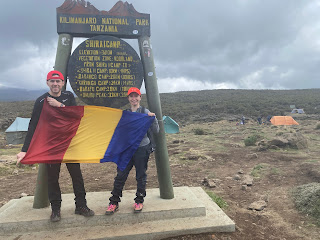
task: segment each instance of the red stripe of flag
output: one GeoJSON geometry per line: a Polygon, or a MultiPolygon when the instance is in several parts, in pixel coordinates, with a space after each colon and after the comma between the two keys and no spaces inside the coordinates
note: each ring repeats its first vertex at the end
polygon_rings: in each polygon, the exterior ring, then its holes
{"type": "Polygon", "coordinates": [[[71,106],[63,108],[56,107],[52,107],[44,100],[43,108],[40,116],[38,124],[31,142],[27,153],[25,157],[20,163],[27,164],[32,164],[41,162],[50,163],[60,163],[65,153],[69,146],[72,139],[75,135],[77,131],[80,124],[81,119],[84,114],[84,106],[71,106]]]}

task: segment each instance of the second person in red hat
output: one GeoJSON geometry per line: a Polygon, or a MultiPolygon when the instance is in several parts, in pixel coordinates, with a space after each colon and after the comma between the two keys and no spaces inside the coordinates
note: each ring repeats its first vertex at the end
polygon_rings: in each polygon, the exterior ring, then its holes
{"type": "MultiPolygon", "coordinates": [[[[151,145],[150,134],[145,134],[145,135],[140,144],[139,147],[128,164],[124,171],[122,171],[117,167],[117,174],[114,180],[114,186],[111,194],[113,195],[109,198],[110,202],[108,207],[106,211],[106,215],[111,215],[118,210],[122,195],[123,188],[131,170],[135,165],[136,173],[136,177],[137,185],[136,196],[134,200],[134,212],[141,212],[143,208],[144,198],[146,196],[146,192],[147,174],[146,174],[149,157],[151,152],[151,145]]],[[[155,116],[155,114],[151,112],[146,108],[140,105],[141,99],[141,91],[137,88],[133,87],[128,90],[128,100],[130,104],[130,108],[128,111],[148,114],[150,116],[155,116]]],[[[153,122],[148,131],[154,133],[159,133],[159,126],[156,117],[153,122]]]]}

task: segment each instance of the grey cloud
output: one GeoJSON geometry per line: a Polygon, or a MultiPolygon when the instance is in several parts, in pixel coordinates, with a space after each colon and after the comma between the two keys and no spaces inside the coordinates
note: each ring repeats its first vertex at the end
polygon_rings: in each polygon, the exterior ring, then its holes
{"type": "MultiPolygon", "coordinates": [[[[317,0],[308,1],[276,0],[238,0],[232,1],[210,0],[147,0],[130,0],[137,11],[151,14],[151,38],[155,59],[157,76],[159,80],[167,78],[181,78],[197,82],[217,84],[247,88],[251,86],[266,88],[319,88],[319,58],[320,45],[318,39],[320,26],[319,5],[317,0]]],[[[1,70],[10,72],[10,77],[14,78],[12,69],[18,69],[31,59],[36,58],[43,59],[45,68],[43,72],[50,70],[48,61],[54,62],[56,44],[58,37],[56,31],[56,8],[62,4],[63,0],[42,1],[38,0],[16,2],[12,1],[6,2],[6,8],[0,9],[0,25],[4,37],[0,38],[1,53],[0,62],[1,70]]],[[[92,4],[100,10],[108,10],[118,1],[90,0],[92,4]]],[[[41,76],[32,76],[40,80],[41,76]]],[[[7,81],[0,78],[0,82],[7,81]]]]}

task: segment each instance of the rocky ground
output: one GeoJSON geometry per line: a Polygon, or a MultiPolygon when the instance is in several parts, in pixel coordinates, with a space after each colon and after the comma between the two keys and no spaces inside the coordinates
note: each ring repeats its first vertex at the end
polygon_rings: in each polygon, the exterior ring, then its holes
{"type": "MultiPolygon", "coordinates": [[[[319,239],[320,229],[312,218],[297,211],[291,193],[292,189],[297,186],[320,181],[320,130],[316,130],[317,120],[301,120],[299,126],[281,126],[259,125],[255,122],[250,122],[245,125],[237,125],[233,121],[225,121],[183,125],[179,134],[167,135],[167,143],[170,161],[172,179],[174,186],[200,186],[210,193],[214,193],[226,214],[236,223],[236,231],[232,233],[213,233],[175,237],[170,239],[181,240],[209,239],[228,240],[256,240],[263,239],[294,240],[299,239],[308,240],[319,239]],[[245,139],[253,136],[259,137],[255,146],[245,146],[245,139]]],[[[16,154],[21,146],[2,146],[0,150],[0,207],[13,198],[18,198],[23,194],[33,195],[37,173],[37,166],[20,168],[16,168],[14,163],[16,154]]],[[[111,163],[101,164],[82,164],[82,168],[87,191],[111,191],[116,166],[111,163]]],[[[148,188],[158,187],[155,162],[153,157],[149,161],[148,178],[148,188]]],[[[72,188],[70,178],[65,167],[62,167],[61,182],[63,193],[72,192],[72,188]]],[[[132,171],[126,184],[126,189],[135,189],[134,171],[132,171]]],[[[4,136],[2,132],[0,137],[2,142],[4,136]]]]}

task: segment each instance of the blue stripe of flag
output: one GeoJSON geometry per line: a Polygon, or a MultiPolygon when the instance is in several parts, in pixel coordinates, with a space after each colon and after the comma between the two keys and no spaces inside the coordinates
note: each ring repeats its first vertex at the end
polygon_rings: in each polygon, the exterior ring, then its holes
{"type": "Polygon", "coordinates": [[[118,168],[122,171],[125,169],[128,163],[138,148],[144,136],[151,125],[155,117],[150,117],[146,114],[137,113],[135,112],[123,111],[121,118],[115,130],[104,156],[99,162],[113,162],[117,164],[118,168]]]}

